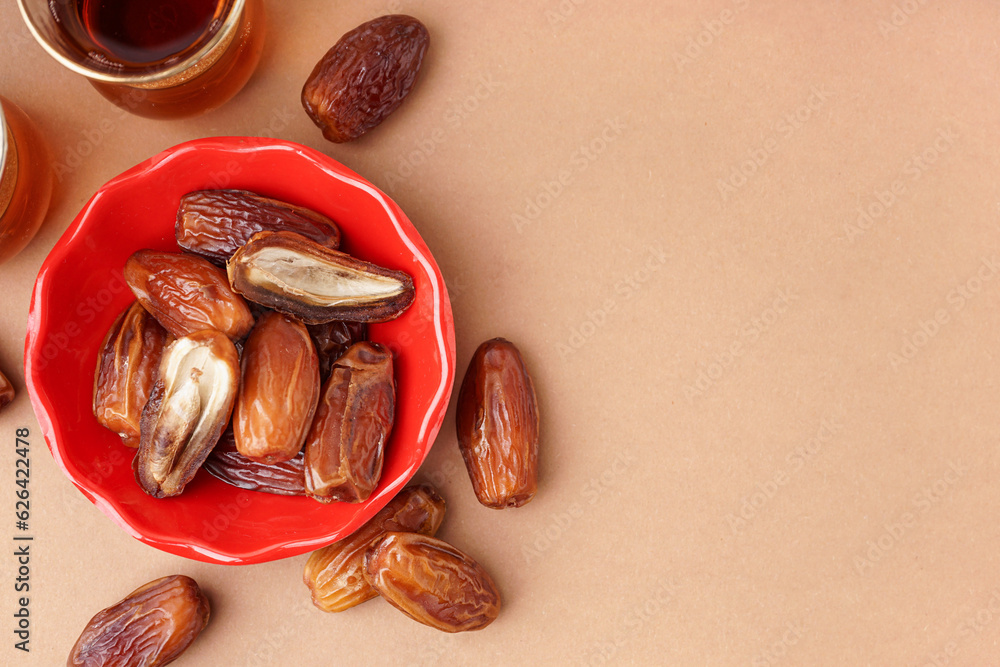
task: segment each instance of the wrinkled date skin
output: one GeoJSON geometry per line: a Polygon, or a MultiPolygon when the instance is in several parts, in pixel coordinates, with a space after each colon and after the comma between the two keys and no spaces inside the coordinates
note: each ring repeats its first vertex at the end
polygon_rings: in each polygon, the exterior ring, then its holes
{"type": "Polygon", "coordinates": [[[227,264],[227,272],[233,289],[251,301],[298,318],[307,324],[320,324],[336,320],[360,322],[383,322],[397,317],[411,305],[415,294],[412,278],[403,272],[390,270],[323,246],[296,234],[287,232],[260,232],[236,252],[227,264]]]}
{"type": "Polygon", "coordinates": [[[242,298],[232,290],[223,271],[202,258],[185,254],[140,250],[127,259],[125,270],[125,280],[141,304],[168,331],[175,336],[184,336],[205,329],[214,329],[222,332],[234,340],[243,339],[254,325],[254,319],[242,298]]]}
{"type": "Polygon", "coordinates": [[[172,662],[185,651],[207,625],[210,615],[210,607],[208,601],[194,580],[181,574],[155,580],[139,588],[118,603],[101,611],[91,619],[75,644],[67,661],[67,667],[158,667],[172,662]]]}
{"type": "Polygon", "coordinates": [[[480,344],[470,363],[460,390],[456,414],[458,442],[477,498],[484,506],[496,509],[522,506],[533,498],[537,489],[539,418],[533,382],[516,347],[501,337],[480,344]]]}
{"type": "Polygon", "coordinates": [[[0,410],[1,410],[11,403],[15,397],[15,391],[13,385],[4,374],[0,371],[0,410]]]}
{"type": "Polygon", "coordinates": [[[406,487],[376,515],[353,534],[311,554],[305,566],[304,581],[311,591],[313,604],[325,612],[341,612],[378,595],[363,577],[364,556],[371,545],[389,531],[417,532],[426,535],[435,535],[443,520],[445,512],[445,501],[430,485],[406,487]]]}
{"type": "Polygon", "coordinates": [[[101,425],[120,435],[125,445],[134,448],[139,446],[140,418],[154,384],[163,350],[171,339],[166,330],[136,301],[118,317],[107,333],[99,355],[95,377],[93,397],[94,414],[101,425]]]}
{"type": "Polygon", "coordinates": [[[453,546],[437,538],[410,532],[389,532],[366,553],[364,575],[369,584],[391,604],[415,620],[442,631],[451,633],[483,629],[497,618],[501,605],[500,594],[492,578],[479,563],[453,546]]]}
{"type": "Polygon", "coordinates": [[[351,141],[377,126],[399,107],[413,86],[429,43],[429,35],[422,23],[413,17],[402,15],[389,15],[374,19],[345,34],[324,56],[315,67],[303,88],[301,99],[304,108],[315,124],[322,129],[325,138],[336,143],[351,141]]]}
{"type": "Polygon", "coordinates": [[[334,363],[354,343],[367,340],[367,324],[358,322],[332,321],[327,323],[307,326],[318,354],[321,380],[325,382],[329,376],[334,363]]]}
{"type": "Polygon", "coordinates": [[[304,471],[304,452],[300,451],[294,458],[280,463],[270,464],[263,464],[244,457],[237,450],[233,433],[230,429],[225,433],[206,459],[202,467],[209,473],[222,481],[239,488],[279,495],[298,496],[305,496],[304,471]]]}
{"type": "Polygon", "coordinates": [[[156,382],[141,419],[139,448],[133,463],[136,480],[147,494],[159,498],[179,495],[194,476],[218,441],[229,422],[237,395],[240,375],[239,360],[235,345],[219,331],[205,330],[176,340],[163,353],[156,382]]]}
{"type": "Polygon", "coordinates": [[[305,476],[307,495],[323,502],[335,500],[354,503],[366,501],[377,485],[381,474],[385,444],[391,431],[394,418],[395,394],[392,354],[382,346],[368,342],[361,342],[354,345],[335,363],[331,375],[323,389],[319,405],[305,445],[305,476]]]}
{"type": "Polygon", "coordinates": [[[224,265],[236,250],[250,240],[253,234],[262,231],[288,231],[297,233],[325,246],[336,249],[340,241],[340,231],[332,220],[311,210],[249,192],[234,190],[204,190],[190,193],[181,198],[175,228],[177,243],[186,250],[202,256],[219,265],[224,265]]]}
{"type": "Polygon", "coordinates": [[[301,450],[315,413],[320,391],[319,363],[313,343],[306,326],[294,318],[270,311],[260,318],[246,342],[242,354],[242,379],[233,422],[236,447],[243,456],[264,463],[277,463],[291,459],[301,450]]]}

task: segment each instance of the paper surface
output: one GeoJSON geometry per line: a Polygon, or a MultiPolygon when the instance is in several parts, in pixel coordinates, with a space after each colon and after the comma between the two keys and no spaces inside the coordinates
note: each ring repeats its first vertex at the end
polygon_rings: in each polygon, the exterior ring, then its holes
{"type": "Polygon", "coordinates": [[[371,664],[982,665],[995,663],[1000,639],[997,332],[1000,328],[1000,105],[996,104],[1000,18],[994,1],[890,0],[798,3],[752,0],[673,3],[564,0],[498,3],[268,2],[269,32],[261,66],[245,90],[217,112],[182,122],[149,121],[120,112],[34,44],[12,2],[0,4],[0,92],[22,106],[44,132],[63,173],[48,220],[32,245],[0,269],[0,365],[20,391],[0,421],[0,610],[0,664],[60,665],[90,616],[148,580],[176,572],[197,578],[213,601],[212,623],[177,665],[371,664]],[[453,407],[418,479],[436,482],[449,505],[441,535],[480,560],[498,582],[505,605],[497,622],[481,632],[450,637],[419,625],[378,599],[336,616],[313,609],[300,577],[306,556],[250,567],[211,566],[161,553],[130,538],[73,488],[46,450],[24,388],[22,348],[32,284],[43,258],[95,190],[120,172],[175,143],[211,135],[271,135],[316,147],[374,182],[397,201],[423,235],[448,281],[455,315],[460,375],[479,342],[498,335],[517,342],[534,374],[543,419],[539,495],[523,509],[496,512],[477,505],[457,448],[453,407]],[[389,120],[353,145],[328,144],[299,106],[299,90],[317,60],[343,33],[375,15],[413,13],[430,29],[431,47],[413,94],[389,120]],[[18,427],[31,431],[30,654],[15,650],[14,439],[18,427]]]}

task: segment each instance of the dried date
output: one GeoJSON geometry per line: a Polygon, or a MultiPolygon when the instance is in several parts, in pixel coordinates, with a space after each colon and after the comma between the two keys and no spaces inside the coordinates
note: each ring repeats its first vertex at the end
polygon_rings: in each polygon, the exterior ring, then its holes
{"type": "Polygon", "coordinates": [[[175,336],[183,336],[205,329],[219,330],[234,340],[244,338],[253,326],[254,320],[246,304],[241,297],[232,290],[223,271],[202,258],[185,254],[140,250],[127,259],[125,270],[125,280],[141,304],[168,331],[175,336]]]}
{"type": "Polygon", "coordinates": [[[141,418],[139,449],[133,463],[136,479],[146,493],[159,498],[179,495],[192,479],[219,439],[230,419],[237,394],[240,372],[238,354],[233,344],[222,332],[205,330],[176,340],[164,351],[159,370],[159,375],[141,418]]]}
{"type": "Polygon", "coordinates": [[[304,451],[300,451],[296,456],[289,460],[273,464],[263,464],[244,457],[237,449],[232,430],[227,430],[206,459],[202,467],[209,473],[222,481],[239,488],[279,495],[298,496],[305,496],[304,471],[304,451]]]}
{"type": "Polygon", "coordinates": [[[1,410],[11,403],[15,397],[15,390],[12,384],[4,374],[0,371],[0,410],[1,410]]]}
{"type": "Polygon", "coordinates": [[[332,220],[312,210],[249,192],[234,190],[204,190],[190,193],[181,198],[175,228],[177,242],[184,249],[205,257],[215,263],[222,265],[258,231],[288,231],[297,233],[327,247],[338,248],[340,240],[340,231],[332,220]]]}
{"type": "Polygon", "coordinates": [[[325,612],[341,612],[378,595],[363,577],[364,556],[371,545],[388,531],[408,531],[434,536],[439,528],[445,514],[445,501],[430,485],[420,485],[405,488],[371,519],[353,534],[311,554],[304,569],[304,581],[311,592],[313,604],[325,612]]]}
{"type": "Polygon", "coordinates": [[[241,360],[242,380],[234,413],[233,423],[236,446],[243,456],[264,463],[276,463],[291,459],[301,450],[315,413],[320,389],[318,358],[309,332],[301,322],[280,313],[268,312],[260,318],[245,344],[241,360]]]}
{"type": "Polygon", "coordinates": [[[367,340],[367,324],[359,322],[334,321],[326,323],[307,326],[314,343],[318,355],[321,380],[325,381],[329,376],[334,362],[354,343],[367,340]]]}
{"type": "Polygon", "coordinates": [[[336,320],[363,322],[380,322],[396,318],[412,303],[415,294],[412,278],[403,272],[390,270],[323,246],[296,234],[287,232],[260,232],[234,254],[227,265],[228,276],[233,289],[251,301],[297,317],[307,324],[319,324],[336,320]]]}
{"type": "Polygon", "coordinates": [[[364,575],[367,582],[391,604],[416,621],[446,632],[458,632],[483,629],[497,618],[501,605],[500,595],[495,583],[483,567],[468,555],[442,540],[417,533],[389,532],[366,553],[364,575]]]}
{"type": "Polygon", "coordinates": [[[361,342],[354,345],[336,362],[323,390],[319,405],[305,445],[305,478],[307,495],[321,501],[363,502],[372,494],[381,475],[385,444],[392,429],[395,407],[395,393],[392,354],[381,346],[370,342],[361,342]]]}
{"type": "Polygon", "coordinates": [[[125,445],[134,448],[139,446],[140,419],[155,380],[163,350],[170,340],[169,334],[138,302],[134,303],[115,320],[107,334],[99,354],[95,376],[93,399],[94,414],[101,425],[119,434],[125,445]]]}
{"type": "Polygon", "coordinates": [[[414,84],[429,42],[429,35],[423,24],[413,17],[402,15],[388,15],[371,20],[346,33],[324,56],[314,68],[302,90],[301,101],[307,113],[329,141],[340,143],[355,139],[378,125],[400,106],[414,84]]]}
{"type": "Polygon", "coordinates": [[[155,580],[137,589],[119,602],[101,611],[91,619],[73,647],[66,664],[70,667],[158,667],[172,662],[184,652],[207,625],[210,615],[210,604],[196,582],[187,576],[175,575],[155,580]]]}
{"type": "Polygon", "coordinates": [[[476,350],[461,386],[456,413],[458,443],[476,495],[481,504],[496,509],[522,506],[533,498],[537,489],[539,422],[537,403],[533,382],[516,347],[501,337],[485,342],[476,350]]]}

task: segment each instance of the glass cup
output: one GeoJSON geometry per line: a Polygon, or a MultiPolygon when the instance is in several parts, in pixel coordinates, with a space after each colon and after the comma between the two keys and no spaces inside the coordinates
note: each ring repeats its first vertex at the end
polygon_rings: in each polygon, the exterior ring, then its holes
{"type": "Polygon", "coordinates": [[[243,88],[260,60],[265,32],[263,0],[17,0],[22,16],[39,44],[62,65],[86,77],[102,95],[130,113],[152,118],[177,118],[198,115],[220,106],[243,88]]]}
{"type": "Polygon", "coordinates": [[[53,185],[52,162],[50,154],[38,131],[23,111],[8,100],[0,96],[0,265],[22,250],[35,235],[44,218],[49,206],[53,185]]]}

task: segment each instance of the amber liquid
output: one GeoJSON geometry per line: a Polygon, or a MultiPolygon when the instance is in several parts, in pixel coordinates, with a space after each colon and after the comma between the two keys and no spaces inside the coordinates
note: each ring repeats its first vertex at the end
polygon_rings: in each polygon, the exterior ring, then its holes
{"type": "MultiPolygon", "coordinates": [[[[226,0],[77,0],[66,4],[74,13],[57,17],[67,39],[81,55],[83,61],[120,64],[128,71],[151,69],[183,61],[201,48],[207,37],[217,32],[226,19],[226,0]]],[[[90,79],[93,86],[105,97],[129,112],[152,118],[180,118],[201,114],[219,106],[239,92],[248,81],[260,58],[265,34],[263,0],[247,0],[238,24],[231,39],[226,39],[203,59],[170,80],[140,84],[117,84],[90,79]]]]}
{"type": "Polygon", "coordinates": [[[214,0],[83,0],[78,7],[80,21],[95,45],[103,48],[113,59],[132,64],[157,62],[183,52],[197,42],[208,30],[216,14],[219,2],[214,0]]]}
{"type": "Polygon", "coordinates": [[[53,184],[51,156],[37,129],[20,109],[0,96],[7,128],[0,124],[0,131],[8,131],[8,139],[12,145],[8,145],[6,157],[0,177],[0,264],[19,253],[35,235],[44,218],[49,206],[53,184]]]}

